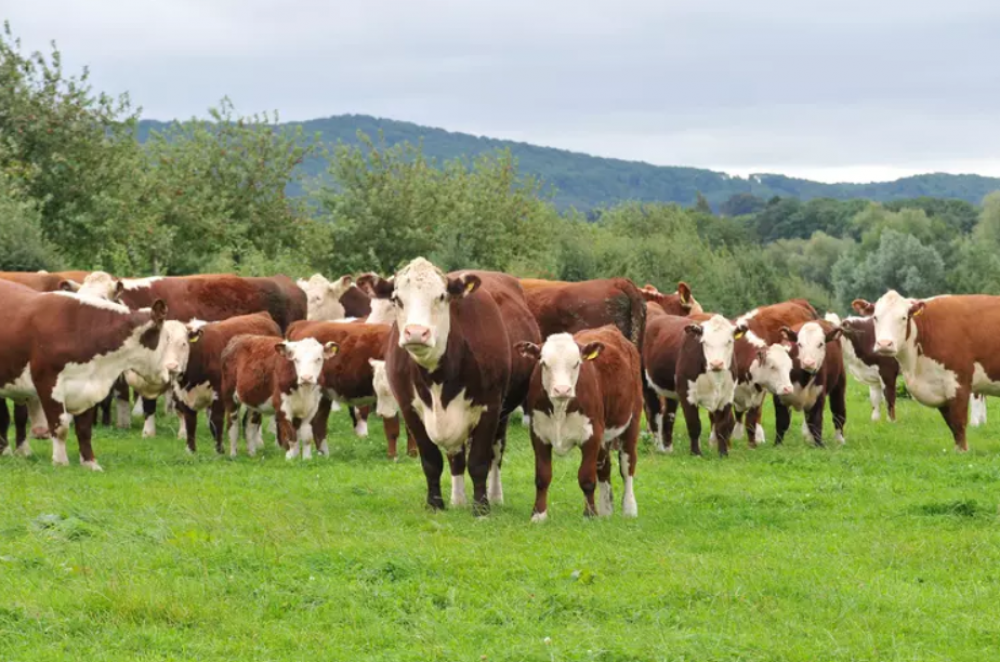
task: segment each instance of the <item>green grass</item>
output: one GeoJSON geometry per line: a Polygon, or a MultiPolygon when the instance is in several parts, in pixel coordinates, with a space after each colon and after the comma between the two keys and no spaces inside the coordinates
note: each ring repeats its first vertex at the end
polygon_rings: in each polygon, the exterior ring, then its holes
{"type": "Polygon", "coordinates": [[[1000,445],[996,421],[970,434],[971,453],[957,456],[939,413],[903,400],[898,424],[870,423],[865,393],[851,389],[846,447],[814,451],[801,440],[797,415],[786,446],[749,451],[742,441],[727,460],[689,457],[683,442],[674,456],[660,456],[644,441],[637,473],[638,521],[619,516],[620,480],[615,476],[616,516],[586,522],[575,477],[579,454],[557,461],[548,523],[532,525],[533,459],[524,429],[513,426],[504,478],[506,504],[478,522],[467,508],[432,514],[424,509],[424,480],[417,460],[386,461],[380,427],[373,419],[371,439],[354,439],[344,413],[334,415],[331,459],[287,463],[269,442],[265,458],[216,458],[202,427],[200,455],[188,458],[163,417],[159,439],[140,440],[138,420],[129,434],[100,429],[94,446],[106,473],[50,467],[48,443],[34,441],[35,458],[0,458],[0,662],[32,660],[846,660],[991,660],[1000,648],[1000,521],[1000,445]]]}

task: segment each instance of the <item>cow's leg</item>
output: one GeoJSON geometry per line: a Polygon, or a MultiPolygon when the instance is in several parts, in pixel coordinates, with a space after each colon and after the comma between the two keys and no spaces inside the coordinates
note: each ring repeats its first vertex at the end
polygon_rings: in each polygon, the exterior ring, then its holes
{"type": "Polygon", "coordinates": [[[871,419],[874,423],[881,419],[881,412],[882,394],[880,386],[869,385],[869,395],[870,403],[872,408],[871,419]]]}
{"type": "Polygon", "coordinates": [[[660,435],[658,440],[657,451],[664,453],[672,453],[674,448],[673,443],[673,433],[677,409],[679,404],[678,400],[667,398],[665,401],[665,412],[660,421],[660,435]]]}
{"type": "Polygon", "coordinates": [[[355,435],[361,438],[367,438],[368,434],[368,420],[370,413],[371,407],[366,405],[357,408],[357,421],[355,425],[355,435]]]}
{"type": "Polygon", "coordinates": [[[142,397],[142,403],[144,419],[144,425],[142,435],[143,438],[156,437],[156,419],[155,419],[157,404],[157,399],[142,397]]]}
{"type": "Polygon", "coordinates": [[[0,398],[0,455],[12,455],[12,450],[8,441],[8,437],[10,425],[10,413],[7,406],[6,400],[0,398]]]}
{"type": "Polygon", "coordinates": [[[397,449],[398,439],[400,432],[400,424],[398,416],[383,418],[383,429],[387,444],[387,457],[391,460],[397,460],[397,449]]]}
{"type": "Polygon", "coordinates": [[[448,456],[448,460],[451,478],[451,491],[450,504],[453,506],[465,506],[467,501],[466,497],[465,474],[467,463],[466,455],[467,449],[464,445],[457,453],[448,456]]]}
{"type": "Polygon", "coordinates": [[[535,475],[536,497],[531,520],[533,522],[544,522],[547,518],[547,496],[552,477],[552,447],[545,443],[532,432],[531,438],[535,459],[535,475]]]}
{"type": "Polygon", "coordinates": [[[824,393],[818,396],[812,408],[808,411],[804,413],[810,435],[816,447],[822,448],[824,445],[822,439],[823,417],[826,407],[826,394],[824,393]]]}
{"type": "Polygon", "coordinates": [[[954,437],[956,452],[968,452],[968,447],[966,436],[966,429],[968,417],[969,399],[969,392],[967,387],[960,387],[957,391],[955,397],[939,408],[954,437]]]}
{"type": "Polygon", "coordinates": [[[612,460],[610,450],[611,444],[599,443],[596,464],[597,491],[596,508],[598,516],[609,516],[613,514],[613,488],[611,481],[612,460]]]}
{"type": "Polygon", "coordinates": [[[496,432],[496,437],[493,446],[493,454],[488,476],[488,488],[487,497],[491,505],[502,505],[504,500],[501,475],[503,455],[505,451],[506,441],[506,432],[509,416],[502,416],[498,422],[496,432]]]}
{"type": "Polygon", "coordinates": [[[115,382],[113,389],[116,413],[116,427],[123,429],[128,429],[131,424],[131,414],[130,389],[124,377],[119,377],[115,382]]]}
{"type": "Polygon", "coordinates": [[[619,467],[623,482],[622,514],[626,517],[637,517],[637,505],[635,497],[633,484],[637,459],[637,450],[639,431],[639,422],[633,419],[621,438],[621,448],[619,452],[619,467]]]}
{"type": "MultiPolygon", "coordinates": [[[[30,445],[28,442],[28,427],[30,415],[29,405],[12,403],[13,404],[15,431],[15,444],[14,454],[26,457],[30,457],[32,453],[30,445]]],[[[36,401],[33,408],[40,409],[36,401]]]]}
{"type": "MultiPolygon", "coordinates": [[[[592,436],[581,448],[582,453],[581,462],[578,472],[578,482],[585,498],[584,517],[591,517],[601,513],[595,501],[595,495],[600,467],[601,454],[603,450],[605,463],[610,462],[607,453],[602,444],[603,434],[603,426],[595,423],[592,436]]],[[[610,481],[610,467],[605,467],[606,479],[608,483],[603,493],[607,495],[609,501],[608,505],[610,509],[611,490],[610,481]]]]}
{"type": "Polygon", "coordinates": [[[489,514],[490,506],[488,495],[488,479],[490,471],[493,466],[499,420],[500,401],[486,409],[472,432],[469,446],[468,471],[473,484],[473,513],[477,516],[484,516],[489,514]]]}
{"type": "Polygon", "coordinates": [[[844,432],[847,412],[846,405],[846,376],[844,376],[836,388],[831,391],[829,398],[829,405],[833,420],[835,431],[835,440],[842,445],[846,443],[844,432]]]}
{"type": "Polygon", "coordinates": [[[724,457],[728,455],[729,446],[729,442],[735,423],[731,405],[727,405],[725,408],[714,413],[713,422],[720,456],[724,457]]]}
{"type": "Polygon", "coordinates": [[[775,395],[774,399],[775,417],[775,446],[782,444],[784,436],[790,426],[791,416],[789,408],[781,403],[779,399],[775,395]]]}
{"type": "Polygon", "coordinates": [[[331,400],[324,395],[320,397],[320,401],[316,412],[310,424],[311,428],[311,434],[317,446],[317,453],[321,455],[329,455],[327,439],[327,433],[329,416],[331,411],[331,400]]]}
{"type": "Polygon", "coordinates": [[[686,397],[681,403],[688,431],[692,455],[701,455],[700,441],[700,437],[702,426],[697,406],[688,402],[686,397]]]}
{"type": "Polygon", "coordinates": [[[81,466],[96,471],[102,471],[102,469],[96,460],[92,446],[92,430],[97,411],[95,406],[73,417],[79,446],[81,466]]]}

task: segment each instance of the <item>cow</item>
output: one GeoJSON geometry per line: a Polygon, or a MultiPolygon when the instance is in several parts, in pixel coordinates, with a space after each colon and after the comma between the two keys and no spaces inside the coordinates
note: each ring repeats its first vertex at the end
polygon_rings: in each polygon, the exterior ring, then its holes
{"type": "Polygon", "coordinates": [[[307,301],[307,320],[338,320],[346,317],[346,307],[341,301],[348,290],[354,288],[354,283],[351,275],[346,275],[332,282],[326,279],[322,274],[316,273],[307,280],[300,278],[297,282],[298,287],[305,293],[307,301]]]}
{"type": "Polygon", "coordinates": [[[181,323],[167,321],[167,305],[161,300],[154,301],[148,311],[131,311],[125,306],[93,297],[62,292],[37,293],[11,283],[1,283],[0,303],[8,313],[0,345],[0,395],[21,403],[34,399],[39,400],[48,422],[53,445],[52,459],[55,465],[67,465],[66,438],[74,416],[82,466],[97,471],[102,470],[93,452],[91,440],[93,414],[89,410],[106,397],[118,376],[129,368],[151,381],[168,381],[183,370],[188,357],[188,344],[181,323]],[[181,334],[185,340],[179,347],[173,344],[181,334]]]}
{"type": "Polygon", "coordinates": [[[899,365],[895,359],[877,354],[874,349],[875,341],[875,329],[872,320],[866,317],[848,317],[841,319],[834,313],[828,313],[825,317],[826,321],[842,329],[841,343],[846,367],[851,375],[869,389],[869,398],[872,409],[871,421],[881,420],[881,404],[885,401],[888,419],[892,421],[896,421],[896,394],[899,365]]]}
{"type": "MultiPolygon", "coordinates": [[[[291,325],[287,334],[289,340],[300,340],[306,338],[314,338],[322,343],[333,341],[340,347],[339,353],[325,364],[320,381],[323,397],[312,423],[314,440],[321,447],[326,448],[327,425],[332,402],[338,402],[353,407],[368,406],[376,403],[372,360],[384,360],[391,327],[383,324],[350,324],[316,321],[300,321],[291,325]]],[[[400,426],[397,413],[393,413],[382,420],[387,442],[387,456],[395,461],[400,426]]],[[[416,456],[416,442],[410,435],[407,452],[412,456],[416,456]]]]}
{"type": "Polygon", "coordinates": [[[953,435],[956,451],[965,453],[968,449],[966,433],[971,395],[1000,395],[1000,354],[993,350],[991,332],[1000,318],[1000,297],[984,295],[945,295],[922,300],[905,297],[892,289],[873,304],[860,298],[851,305],[860,314],[872,317],[875,328],[875,351],[881,355],[896,358],[910,395],[921,404],[939,409],[953,435]]]}
{"type": "Polygon", "coordinates": [[[584,516],[611,515],[613,508],[610,449],[616,443],[619,447],[619,467],[623,482],[622,514],[628,518],[638,515],[633,483],[637,459],[637,446],[642,414],[642,383],[639,351],[615,326],[609,325],[595,330],[550,335],[541,347],[529,341],[518,342],[516,348],[522,355],[535,362],[526,405],[531,421],[531,437],[535,455],[536,498],[531,520],[535,522],[545,521],[548,517],[547,496],[552,477],[552,450],[563,456],[578,446],[583,454],[577,480],[585,498],[584,516]],[[595,489],[599,491],[599,499],[595,505],[595,489]]]}
{"type": "MultiPolygon", "coordinates": [[[[196,450],[197,413],[208,408],[210,431],[214,439],[217,453],[223,453],[223,431],[225,407],[220,395],[222,391],[222,355],[230,340],[239,335],[270,336],[276,343],[282,339],[281,330],[266,311],[208,323],[196,320],[186,324],[190,349],[190,356],[185,370],[180,373],[173,383],[173,393],[181,423],[179,436],[186,440],[187,451],[193,454],[196,450]]],[[[253,437],[256,443],[259,439],[254,432],[248,431],[247,438],[253,437]]]]}
{"type": "MultiPolygon", "coordinates": [[[[734,322],[739,326],[747,326],[748,332],[747,339],[760,348],[783,342],[782,328],[818,319],[818,314],[814,307],[804,299],[793,299],[788,301],[756,308],[738,317],[734,322]]],[[[750,446],[765,443],[764,429],[761,424],[762,402],[751,404],[743,398],[746,392],[738,392],[735,405],[737,425],[734,429],[734,439],[741,439],[744,432],[754,435],[750,446]]],[[[740,352],[738,357],[739,361],[738,373],[747,368],[745,352],[740,352]]]]}
{"type": "Polygon", "coordinates": [[[824,408],[828,397],[836,434],[836,442],[845,444],[844,429],[846,421],[846,379],[842,347],[838,340],[843,330],[825,321],[814,320],[781,329],[790,360],[789,377],[793,387],[792,394],[775,394],[776,429],[775,444],[780,445],[790,423],[789,407],[804,412],[809,433],[816,447],[823,447],[822,434],[824,408]]]}
{"type": "MultiPolygon", "coordinates": [[[[312,421],[320,402],[320,380],[324,361],[335,355],[339,347],[333,342],[321,343],[312,338],[295,341],[281,340],[272,336],[240,335],[231,339],[222,353],[222,373],[220,397],[223,403],[226,428],[230,444],[230,457],[236,457],[239,432],[237,422],[240,406],[259,414],[275,415],[279,443],[286,451],[286,459],[302,458],[311,459],[312,421]]],[[[246,434],[248,455],[254,456],[260,439],[258,435],[246,434]]],[[[317,446],[319,453],[325,453],[325,449],[317,446]]]]}
{"type": "Polygon", "coordinates": [[[452,505],[459,505],[465,502],[464,475],[467,462],[473,485],[473,510],[476,515],[487,515],[491,503],[502,503],[501,467],[509,413],[525,400],[533,364],[513,350],[516,341],[541,342],[541,336],[518,281],[505,274],[481,271],[446,274],[424,258],[416,258],[400,270],[391,281],[379,278],[373,285],[378,297],[393,301],[395,316],[385,359],[389,381],[409,431],[415,436],[427,485],[427,504],[433,509],[444,509],[440,480],[443,467],[442,449],[448,457],[452,476],[452,505]]]}

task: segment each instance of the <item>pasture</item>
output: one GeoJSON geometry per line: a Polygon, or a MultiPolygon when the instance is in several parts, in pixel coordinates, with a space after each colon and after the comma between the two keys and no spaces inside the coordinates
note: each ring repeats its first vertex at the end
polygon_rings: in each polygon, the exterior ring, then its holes
{"type": "Polygon", "coordinates": [[[433,515],[424,508],[424,479],[417,460],[386,461],[380,423],[373,416],[369,440],[354,438],[345,412],[332,416],[331,458],[287,463],[269,439],[264,457],[231,460],[214,455],[202,416],[197,457],[185,455],[172,418],[161,417],[159,438],[142,440],[137,418],[130,433],[99,428],[94,443],[105,473],[51,467],[49,442],[33,441],[34,458],[0,458],[0,661],[55,660],[838,660],[988,660],[1000,648],[1000,527],[1000,411],[985,428],[970,430],[970,454],[957,455],[940,414],[906,399],[899,402],[899,423],[870,423],[866,392],[851,382],[846,447],[815,450],[801,439],[798,413],[784,447],[773,448],[773,409],[766,405],[767,446],[753,452],[737,441],[729,459],[690,457],[683,423],[679,421],[676,454],[660,456],[643,440],[636,480],[639,520],[622,520],[616,460],[615,516],[586,522],[576,476],[579,453],[556,460],[548,523],[532,525],[533,457],[525,429],[514,423],[504,467],[505,504],[477,522],[467,507],[433,515]]]}

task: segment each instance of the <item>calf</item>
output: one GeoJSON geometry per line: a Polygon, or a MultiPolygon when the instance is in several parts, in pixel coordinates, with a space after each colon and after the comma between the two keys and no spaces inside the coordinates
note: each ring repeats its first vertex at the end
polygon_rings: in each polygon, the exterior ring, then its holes
{"type": "Polygon", "coordinates": [[[869,388],[870,401],[872,409],[871,420],[878,421],[881,417],[881,405],[884,400],[890,421],[896,421],[896,386],[899,373],[899,363],[893,358],[879,355],[875,351],[875,325],[869,317],[848,317],[842,320],[834,313],[827,313],[825,320],[842,329],[841,343],[846,367],[853,377],[869,388]]]}
{"type": "Polygon", "coordinates": [[[187,358],[187,341],[175,353],[169,345],[177,335],[172,327],[184,328],[178,322],[166,322],[167,308],[163,301],[155,301],[148,311],[132,311],[121,305],[103,300],[64,292],[40,294],[10,283],[1,283],[0,304],[9,314],[0,332],[0,395],[22,403],[35,399],[39,401],[49,423],[53,444],[53,464],[67,465],[66,439],[71,421],[75,418],[82,465],[94,470],[100,470],[91,445],[92,412],[87,411],[105,398],[119,375],[130,368],[149,380],[168,381],[183,368],[187,358]]]}
{"type": "Polygon", "coordinates": [[[639,351],[612,325],[598,329],[582,331],[574,335],[562,333],[549,336],[541,348],[530,342],[519,342],[516,347],[521,354],[536,362],[527,399],[527,408],[531,418],[531,435],[536,461],[536,498],[531,521],[544,521],[547,517],[547,495],[552,476],[552,450],[563,456],[576,447],[581,447],[582,459],[577,478],[585,497],[584,515],[611,515],[612,504],[610,447],[617,442],[619,449],[619,468],[624,483],[622,507],[623,516],[637,517],[637,506],[633,489],[642,406],[642,386],[639,351]],[[600,498],[595,506],[594,489],[600,489],[600,498]]]}
{"type": "Polygon", "coordinates": [[[872,317],[875,328],[875,351],[881,355],[896,358],[910,395],[922,405],[938,408],[952,432],[957,452],[968,451],[966,435],[971,394],[1000,395],[1000,353],[995,349],[993,329],[1000,323],[1000,297],[981,295],[941,296],[923,300],[907,298],[892,289],[873,304],[859,299],[852,304],[857,312],[872,317]]]}
{"type": "MultiPolygon", "coordinates": [[[[332,341],[322,344],[312,338],[295,341],[279,341],[273,336],[240,335],[230,340],[222,354],[221,398],[225,409],[226,428],[230,443],[230,456],[236,457],[239,428],[236,424],[240,406],[244,405],[254,413],[275,415],[279,443],[286,451],[286,460],[298,457],[301,449],[302,459],[311,459],[311,421],[317,410],[321,397],[319,381],[324,361],[337,353],[338,345],[332,341]]],[[[248,455],[254,455],[259,439],[247,434],[248,455]]]]}
{"type": "Polygon", "coordinates": [[[522,341],[540,343],[540,334],[516,278],[493,272],[462,272],[446,275],[424,258],[417,258],[397,273],[392,281],[379,279],[374,285],[378,297],[393,300],[396,324],[392,327],[386,355],[387,375],[408,428],[415,436],[427,482],[427,504],[436,510],[444,507],[439,484],[443,466],[442,449],[448,455],[452,474],[452,504],[464,503],[464,474],[467,460],[474,487],[474,512],[479,515],[488,513],[491,502],[502,502],[501,468],[508,414],[524,401],[533,364],[513,351],[514,343],[522,341]]]}
{"type": "MultiPolygon", "coordinates": [[[[322,343],[334,342],[341,348],[336,357],[326,362],[320,381],[323,397],[312,423],[313,435],[317,445],[325,451],[328,420],[332,402],[342,403],[352,407],[366,407],[376,403],[371,360],[383,360],[392,327],[380,324],[348,324],[329,322],[304,321],[295,323],[289,328],[287,336],[291,341],[312,337],[322,343]]],[[[390,459],[396,459],[399,428],[398,414],[394,413],[383,419],[388,448],[387,453],[390,459]]],[[[410,436],[407,451],[412,456],[416,455],[415,440],[410,436]]]]}
{"type": "Polygon", "coordinates": [[[791,394],[775,396],[776,423],[775,445],[781,444],[790,423],[789,407],[805,413],[808,430],[816,446],[823,447],[822,437],[823,415],[828,396],[838,442],[844,444],[844,428],[846,421],[846,378],[841,346],[838,340],[842,332],[840,328],[823,321],[812,321],[796,325],[792,328],[785,327],[782,331],[791,361],[789,377],[793,387],[791,394]]]}
{"type": "MultiPolygon", "coordinates": [[[[189,342],[191,346],[187,368],[174,380],[173,390],[175,401],[182,424],[180,428],[189,453],[196,452],[196,432],[198,411],[209,409],[209,430],[214,438],[216,451],[221,454],[223,450],[222,440],[225,405],[220,396],[222,389],[222,354],[230,341],[238,335],[252,335],[260,337],[271,337],[275,343],[281,341],[281,330],[267,312],[234,317],[224,321],[207,323],[196,320],[187,324],[189,342]]],[[[254,447],[262,443],[255,430],[246,432],[248,440],[252,437],[254,447]]]]}

